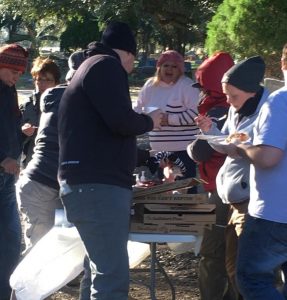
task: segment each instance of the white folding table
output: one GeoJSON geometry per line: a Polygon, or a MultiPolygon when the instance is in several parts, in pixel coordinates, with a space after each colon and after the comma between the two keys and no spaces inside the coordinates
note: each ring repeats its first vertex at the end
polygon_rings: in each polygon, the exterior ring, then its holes
{"type": "Polygon", "coordinates": [[[150,262],[150,283],[149,285],[151,300],[156,300],[156,278],[155,273],[157,270],[161,272],[169,286],[171,291],[172,296],[172,300],[175,300],[175,288],[171,280],[157,258],[156,251],[157,243],[188,243],[196,241],[197,237],[193,235],[179,234],[168,234],[146,233],[129,233],[129,240],[134,241],[148,243],[150,244],[151,255],[150,262]]]}

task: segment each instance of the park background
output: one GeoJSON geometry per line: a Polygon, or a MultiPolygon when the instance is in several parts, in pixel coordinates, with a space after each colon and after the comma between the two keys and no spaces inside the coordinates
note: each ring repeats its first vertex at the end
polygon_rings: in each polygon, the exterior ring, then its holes
{"type": "MultiPolygon", "coordinates": [[[[28,90],[20,93],[23,98],[33,89],[33,82],[30,73],[31,66],[33,59],[39,55],[49,57],[55,60],[62,69],[63,79],[68,68],[67,59],[73,51],[86,48],[89,42],[100,40],[101,33],[106,24],[111,20],[120,20],[128,23],[134,32],[138,42],[138,52],[134,72],[129,76],[133,99],[137,98],[137,92],[148,76],[152,76],[155,70],[156,59],[161,52],[167,49],[175,49],[184,55],[186,72],[190,77],[194,77],[194,72],[204,58],[217,51],[228,51],[236,61],[255,55],[261,55],[265,60],[267,67],[265,77],[270,77],[282,80],[280,62],[282,47],[287,41],[287,0],[129,0],[123,1],[111,0],[0,0],[0,45],[17,42],[29,50],[29,66],[17,85],[18,90],[28,90]]],[[[191,253],[176,255],[172,253],[163,245],[159,250],[158,255],[176,284],[178,300],[199,300],[197,285],[197,270],[198,258],[191,253]]],[[[65,288],[49,298],[55,300],[75,300],[78,296],[78,285],[65,288]]],[[[141,287],[131,286],[131,299],[150,299],[147,291],[141,287]]],[[[158,299],[170,299],[169,291],[163,281],[159,280],[159,290],[158,299]]]]}
{"type": "MultiPolygon", "coordinates": [[[[164,49],[175,49],[185,56],[187,73],[192,76],[196,68],[206,56],[221,50],[230,52],[235,60],[240,60],[253,55],[261,55],[267,63],[266,76],[281,79],[280,60],[282,46],[287,42],[287,0],[142,0],[110,1],[95,0],[0,0],[0,44],[16,42],[28,48],[30,53],[30,62],[26,73],[22,80],[27,85],[32,87],[31,77],[29,83],[29,73],[32,60],[40,54],[55,59],[62,69],[64,75],[67,68],[67,58],[74,50],[86,48],[89,42],[100,40],[101,33],[107,22],[114,19],[126,22],[131,26],[137,38],[138,44],[138,53],[134,74],[131,78],[135,84],[141,85],[145,78],[152,75],[156,58],[164,49]]],[[[23,87],[23,82],[19,82],[19,88],[23,87]]]]}

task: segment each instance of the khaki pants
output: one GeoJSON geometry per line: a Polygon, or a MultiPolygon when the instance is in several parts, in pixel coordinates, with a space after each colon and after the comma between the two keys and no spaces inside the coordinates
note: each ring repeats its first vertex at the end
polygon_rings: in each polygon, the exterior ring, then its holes
{"type": "Polygon", "coordinates": [[[63,208],[62,204],[59,198],[59,191],[36,181],[30,179],[25,175],[21,175],[16,185],[16,193],[17,199],[23,219],[24,227],[24,237],[26,248],[23,254],[27,254],[34,245],[54,226],[56,208],[63,208]]]}
{"type": "Polygon", "coordinates": [[[242,232],[248,210],[248,205],[249,201],[243,201],[245,202],[230,205],[230,213],[229,211],[230,216],[226,230],[226,269],[231,283],[237,295],[235,298],[239,300],[244,298],[239,294],[235,276],[236,272],[236,261],[237,257],[238,239],[242,232]]]}
{"type": "Polygon", "coordinates": [[[199,287],[201,300],[235,300],[235,294],[231,285],[229,282],[226,270],[225,261],[225,228],[227,224],[229,205],[223,204],[216,192],[209,195],[210,202],[216,204],[216,224],[210,229],[206,228],[204,232],[200,252],[201,257],[199,265],[199,287]]]}

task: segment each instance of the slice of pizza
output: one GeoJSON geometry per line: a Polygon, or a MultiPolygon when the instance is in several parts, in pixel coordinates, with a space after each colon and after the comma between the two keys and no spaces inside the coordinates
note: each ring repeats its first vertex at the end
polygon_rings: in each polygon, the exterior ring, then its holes
{"type": "Polygon", "coordinates": [[[237,142],[241,143],[246,141],[250,138],[248,134],[243,132],[236,132],[232,134],[231,134],[226,138],[226,142],[229,143],[239,143],[237,142]]]}

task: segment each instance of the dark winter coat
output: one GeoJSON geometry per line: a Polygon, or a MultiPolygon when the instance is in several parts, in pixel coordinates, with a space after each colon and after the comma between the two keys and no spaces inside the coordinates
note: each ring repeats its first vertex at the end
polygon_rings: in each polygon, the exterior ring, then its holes
{"type": "Polygon", "coordinates": [[[52,188],[59,189],[57,178],[59,152],[58,137],[58,109],[60,101],[66,87],[66,85],[60,85],[54,88],[48,90],[43,95],[41,101],[41,116],[37,135],[35,141],[34,153],[24,172],[30,179],[42,183],[52,188]]]}
{"type": "MultiPolygon", "coordinates": [[[[38,92],[34,92],[27,100],[20,105],[20,109],[22,113],[22,124],[29,123],[34,126],[38,127],[41,112],[40,111],[40,100],[41,94],[38,92]]],[[[29,136],[23,136],[25,137],[23,147],[23,151],[21,160],[21,164],[22,168],[25,168],[30,160],[31,160],[34,150],[33,151],[35,144],[35,140],[37,133],[37,129],[36,129],[33,135],[28,137],[29,136]]]]}
{"type": "Polygon", "coordinates": [[[16,86],[10,87],[5,84],[0,80],[0,162],[2,162],[5,158],[9,157],[14,159],[18,159],[20,154],[22,150],[22,144],[21,121],[21,113],[18,107],[18,103],[17,94],[15,87],[16,86]]]}
{"type": "Polygon", "coordinates": [[[152,130],[153,126],[152,119],[145,115],[136,113],[132,108],[128,83],[128,75],[122,65],[119,56],[112,49],[106,48],[100,43],[90,45],[90,51],[92,56],[86,59],[78,69],[66,90],[61,101],[59,109],[59,129],[60,159],[59,174],[60,180],[65,180],[70,184],[100,183],[114,185],[130,189],[134,182],[133,174],[136,164],[136,136],[152,130]]]}

